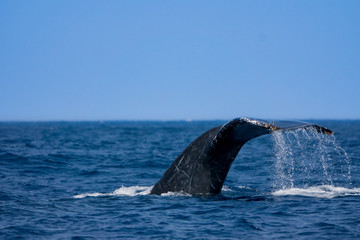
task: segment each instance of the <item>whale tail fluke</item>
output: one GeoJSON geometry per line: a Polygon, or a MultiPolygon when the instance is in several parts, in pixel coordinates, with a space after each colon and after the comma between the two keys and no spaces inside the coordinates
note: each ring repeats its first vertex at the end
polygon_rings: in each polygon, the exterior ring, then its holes
{"type": "Polygon", "coordinates": [[[196,139],[178,156],[159,181],[154,186],[151,191],[151,194],[159,194],[170,192],[183,192],[191,194],[219,194],[232,163],[243,145],[248,141],[254,138],[277,131],[283,131],[301,128],[313,128],[318,132],[324,134],[333,135],[332,131],[326,128],[311,123],[291,121],[268,121],[246,118],[237,118],[225,124],[211,129],[200,136],[196,139]]]}

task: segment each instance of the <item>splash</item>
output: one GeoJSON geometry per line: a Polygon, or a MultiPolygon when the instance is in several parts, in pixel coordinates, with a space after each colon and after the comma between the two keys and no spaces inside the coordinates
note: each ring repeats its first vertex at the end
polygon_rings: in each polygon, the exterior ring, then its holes
{"type": "Polygon", "coordinates": [[[86,193],[75,195],[72,197],[75,198],[96,197],[107,196],[131,196],[146,195],[150,194],[152,187],[136,186],[126,187],[122,186],[121,188],[115,190],[114,192],[110,193],[86,193]]]}
{"type": "Polygon", "coordinates": [[[320,186],[305,188],[296,188],[284,189],[273,192],[272,195],[277,196],[286,196],[293,195],[310,197],[323,198],[331,198],[344,196],[359,195],[360,195],[360,188],[355,188],[351,189],[340,187],[336,187],[329,185],[324,185],[320,186]]]}
{"type": "Polygon", "coordinates": [[[299,193],[312,195],[311,190],[316,196],[317,190],[325,191],[325,195],[330,191],[334,195],[338,195],[337,186],[340,189],[344,188],[348,189],[352,187],[350,160],[347,153],[336,143],[334,135],[326,135],[317,133],[315,129],[311,128],[305,129],[298,129],[290,131],[277,131],[272,134],[274,142],[274,150],[276,158],[273,175],[274,181],[273,185],[276,195],[299,193]],[[317,186],[321,189],[316,189],[311,186],[317,186]]]}
{"type": "Polygon", "coordinates": [[[229,186],[225,185],[223,185],[222,190],[222,192],[232,192],[233,191],[229,186]]]}
{"type": "MultiPolygon", "coordinates": [[[[74,197],[72,198],[77,198],[77,199],[81,198],[90,197],[96,197],[117,196],[130,196],[130,197],[142,195],[149,195],[153,186],[148,187],[144,186],[132,186],[128,187],[122,186],[122,187],[117,189],[111,193],[97,193],[99,192],[93,193],[84,193],[72,196],[74,197]]],[[[161,194],[161,196],[191,196],[193,195],[187,193],[181,192],[169,192],[161,194]]]]}
{"type": "Polygon", "coordinates": [[[191,197],[192,195],[188,193],[182,192],[182,191],[180,192],[172,192],[162,193],[161,196],[172,197],[191,197]]]}

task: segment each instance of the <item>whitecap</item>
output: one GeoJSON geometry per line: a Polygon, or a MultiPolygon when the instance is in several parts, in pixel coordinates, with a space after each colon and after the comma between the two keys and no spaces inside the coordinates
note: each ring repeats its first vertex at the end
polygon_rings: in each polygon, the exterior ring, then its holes
{"type": "Polygon", "coordinates": [[[343,196],[356,195],[360,195],[360,188],[356,188],[350,189],[342,187],[337,187],[330,185],[320,185],[322,186],[317,186],[306,188],[293,188],[283,189],[273,192],[272,195],[277,196],[287,196],[292,195],[312,197],[321,198],[331,198],[343,196]]]}

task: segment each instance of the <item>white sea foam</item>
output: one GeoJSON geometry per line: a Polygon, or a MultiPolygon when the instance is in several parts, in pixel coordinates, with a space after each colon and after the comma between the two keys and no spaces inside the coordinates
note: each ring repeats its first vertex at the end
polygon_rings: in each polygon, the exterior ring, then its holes
{"type": "Polygon", "coordinates": [[[360,195],[360,188],[354,188],[350,189],[342,187],[335,187],[331,185],[320,185],[322,186],[317,186],[306,188],[291,188],[279,190],[272,193],[272,195],[277,196],[287,196],[292,195],[303,196],[319,198],[331,198],[344,196],[355,195],[360,195]]]}
{"type": "Polygon", "coordinates": [[[122,187],[118,189],[113,192],[115,195],[126,196],[133,196],[142,195],[146,195],[150,194],[151,190],[153,186],[149,187],[143,186],[136,186],[126,187],[122,186],[122,187]]]}
{"type": "Polygon", "coordinates": [[[77,198],[92,197],[105,196],[114,195],[110,193],[84,193],[82,194],[74,195],[73,198],[77,198]]]}
{"type": "MultiPolygon", "coordinates": [[[[145,195],[149,195],[153,186],[148,187],[144,186],[132,186],[128,187],[122,186],[122,187],[117,189],[111,193],[86,193],[75,195],[74,194],[73,198],[97,197],[106,196],[131,196],[145,195]]],[[[193,195],[183,192],[169,192],[161,194],[161,196],[191,196],[193,195]]]]}
{"type": "Polygon", "coordinates": [[[226,185],[225,184],[222,188],[222,191],[227,192],[232,192],[233,190],[229,187],[226,185]]]}
{"type": "Polygon", "coordinates": [[[86,193],[75,195],[72,197],[75,198],[96,197],[103,196],[129,196],[146,195],[150,194],[151,190],[153,186],[148,187],[144,186],[136,186],[126,187],[122,186],[121,188],[117,189],[111,193],[86,193]]]}
{"type": "Polygon", "coordinates": [[[169,192],[165,193],[162,193],[161,196],[173,196],[177,197],[181,196],[179,197],[184,196],[188,197],[192,196],[191,194],[183,192],[169,192]]]}

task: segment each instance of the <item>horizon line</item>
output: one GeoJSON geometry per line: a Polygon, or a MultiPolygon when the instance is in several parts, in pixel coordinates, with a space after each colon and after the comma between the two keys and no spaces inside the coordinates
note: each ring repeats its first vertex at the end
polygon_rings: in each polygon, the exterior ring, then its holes
{"type": "MultiPolygon", "coordinates": [[[[229,121],[236,118],[227,118],[229,119],[224,118],[202,119],[201,118],[197,119],[186,118],[184,119],[71,119],[58,119],[36,120],[17,120],[13,119],[9,120],[0,120],[1,123],[12,122],[16,123],[17,122],[29,123],[40,122],[188,122],[221,121],[229,121]]],[[[304,120],[327,121],[356,121],[360,120],[360,118],[256,118],[254,119],[270,120],[299,121],[304,120]]],[[[253,118],[252,116],[248,118],[253,118]]]]}

